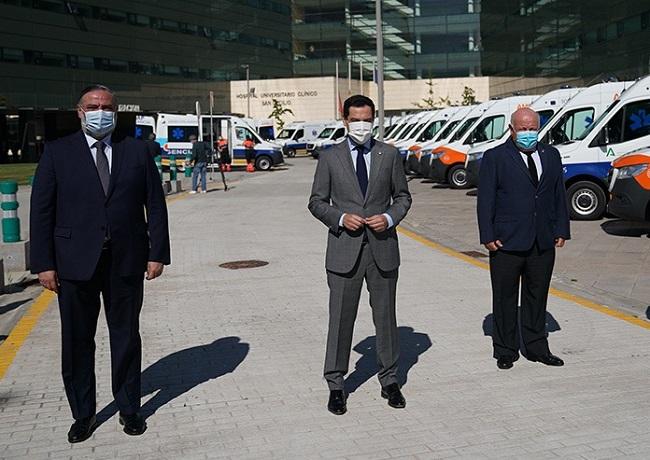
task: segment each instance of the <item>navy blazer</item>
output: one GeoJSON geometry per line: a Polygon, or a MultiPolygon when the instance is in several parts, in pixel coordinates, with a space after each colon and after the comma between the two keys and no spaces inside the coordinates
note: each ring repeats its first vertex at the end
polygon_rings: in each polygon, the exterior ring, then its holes
{"type": "Polygon", "coordinates": [[[524,251],[531,249],[536,241],[541,249],[549,249],[554,247],[556,238],[570,239],[570,225],[567,199],[563,175],[563,168],[560,155],[557,149],[551,146],[539,143],[538,150],[542,165],[542,174],[538,186],[535,187],[527,166],[513,140],[509,138],[507,142],[485,152],[481,162],[477,206],[480,241],[483,245],[500,239],[505,250],[524,251]]]}
{"type": "Polygon", "coordinates": [[[113,142],[111,174],[108,193],[106,197],[89,147],[84,134],[80,131],[47,144],[35,174],[31,198],[30,220],[31,270],[33,274],[56,269],[59,278],[73,280],[89,280],[95,271],[108,230],[110,234],[114,266],[121,276],[144,275],[148,260],[170,264],[170,250],[167,208],[159,174],[145,142],[131,138],[113,142]]]}

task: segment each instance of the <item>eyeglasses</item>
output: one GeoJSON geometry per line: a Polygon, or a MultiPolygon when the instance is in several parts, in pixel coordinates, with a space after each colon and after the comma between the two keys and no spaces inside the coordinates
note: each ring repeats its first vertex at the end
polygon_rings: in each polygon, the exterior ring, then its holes
{"type": "Polygon", "coordinates": [[[115,109],[113,105],[108,105],[88,104],[90,105],[83,106],[79,106],[80,109],[85,112],[92,111],[102,110],[104,111],[115,112],[115,109]]]}

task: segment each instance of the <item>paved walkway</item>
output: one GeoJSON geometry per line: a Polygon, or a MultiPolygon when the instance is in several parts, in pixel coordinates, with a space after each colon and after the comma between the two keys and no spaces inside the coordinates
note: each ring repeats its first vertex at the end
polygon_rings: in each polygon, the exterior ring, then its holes
{"type": "Polygon", "coordinates": [[[556,297],[550,298],[550,338],[552,350],[567,361],[565,368],[549,368],[520,359],[511,371],[498,371],[492,358],[487,317],[490,310],[488,272],[402,236],[403,263],[398,295],[398,317],[402,338],[404,391],[408,401],[406,410],[391,410],[380,397],[375,374],[373,330],[366,295],[362,297],[351,367],[349,413],[338,418],[325,410],[328,391],[321,377],[326,332],[327,292],[324,270],[325,229],[305,210],[314,162],[299,158],[293,168],[251,178],[227,193],[215,192],[171,202],[173,263],[161,279],[148,283],[141,322],[144,347],[144,413],[151,414],[146,435],[132,439],[121,432],[111,403],[106,325],[101,321],[97,339],[98,395],[103,423],[88,442],[72,446],[65,441],[71,418],[59,374],[60,335],[57,308],[52,305],[29,336],[0,385],[0,458],[251,458],[481,458],[610,458],[624,456],[647,458],[650,447],[650,399],[647,392],[650,373],[650,331],[556,297]],[[266,267],[232,272],[218,267],[221,262],[256,258],[270,262],[266,267]]]}

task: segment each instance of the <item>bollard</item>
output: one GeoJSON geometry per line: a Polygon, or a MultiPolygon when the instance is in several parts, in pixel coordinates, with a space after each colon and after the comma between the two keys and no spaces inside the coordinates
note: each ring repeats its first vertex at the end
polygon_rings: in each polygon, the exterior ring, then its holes
{"type": "Polygon", "coordinates": [[[163,156],[159,155],[154,158],[155,163],[159,173],[161,179],[161,181],[163,176],[162,167],[162,157],[163,156]]]}
{"type": "Polygon", "coordinates": [[[0,192],[2,195],[2,202],[0,206],[3,211],[2,224],[3,243],[11,243],[20,241],[20,223],[17,212],[19,205],[17,201],[16,194],[18,189],[18,185],[16,181],[2,181],[0,184],[0,192]]]}
{"type": "Polygon", "coordinates": [[[169,171],[170,177],[170,181],[174,181],[177,180],[177,168],[176,159],[174,155],[170,155],[169,160],[169,165],[170,169],[169,171]]]}
{"type": "Polygon", "coordinates": [[[184,176],[188,178],[193,176],[192,175],[193,169],[191,165],[191,158],[192,158],[191,154],[187,154],[185,158],[185,163],[184,176]]]}

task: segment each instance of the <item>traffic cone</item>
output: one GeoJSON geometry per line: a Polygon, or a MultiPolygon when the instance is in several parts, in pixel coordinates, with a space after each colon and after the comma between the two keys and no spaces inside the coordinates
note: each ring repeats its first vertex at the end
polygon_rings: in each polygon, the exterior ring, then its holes
{"type": "Polygon", "coordinates": [[[251,173],[255,171],[255,169],[252,163],[248,163],[246,169],[247,172],[251,173]]]}

